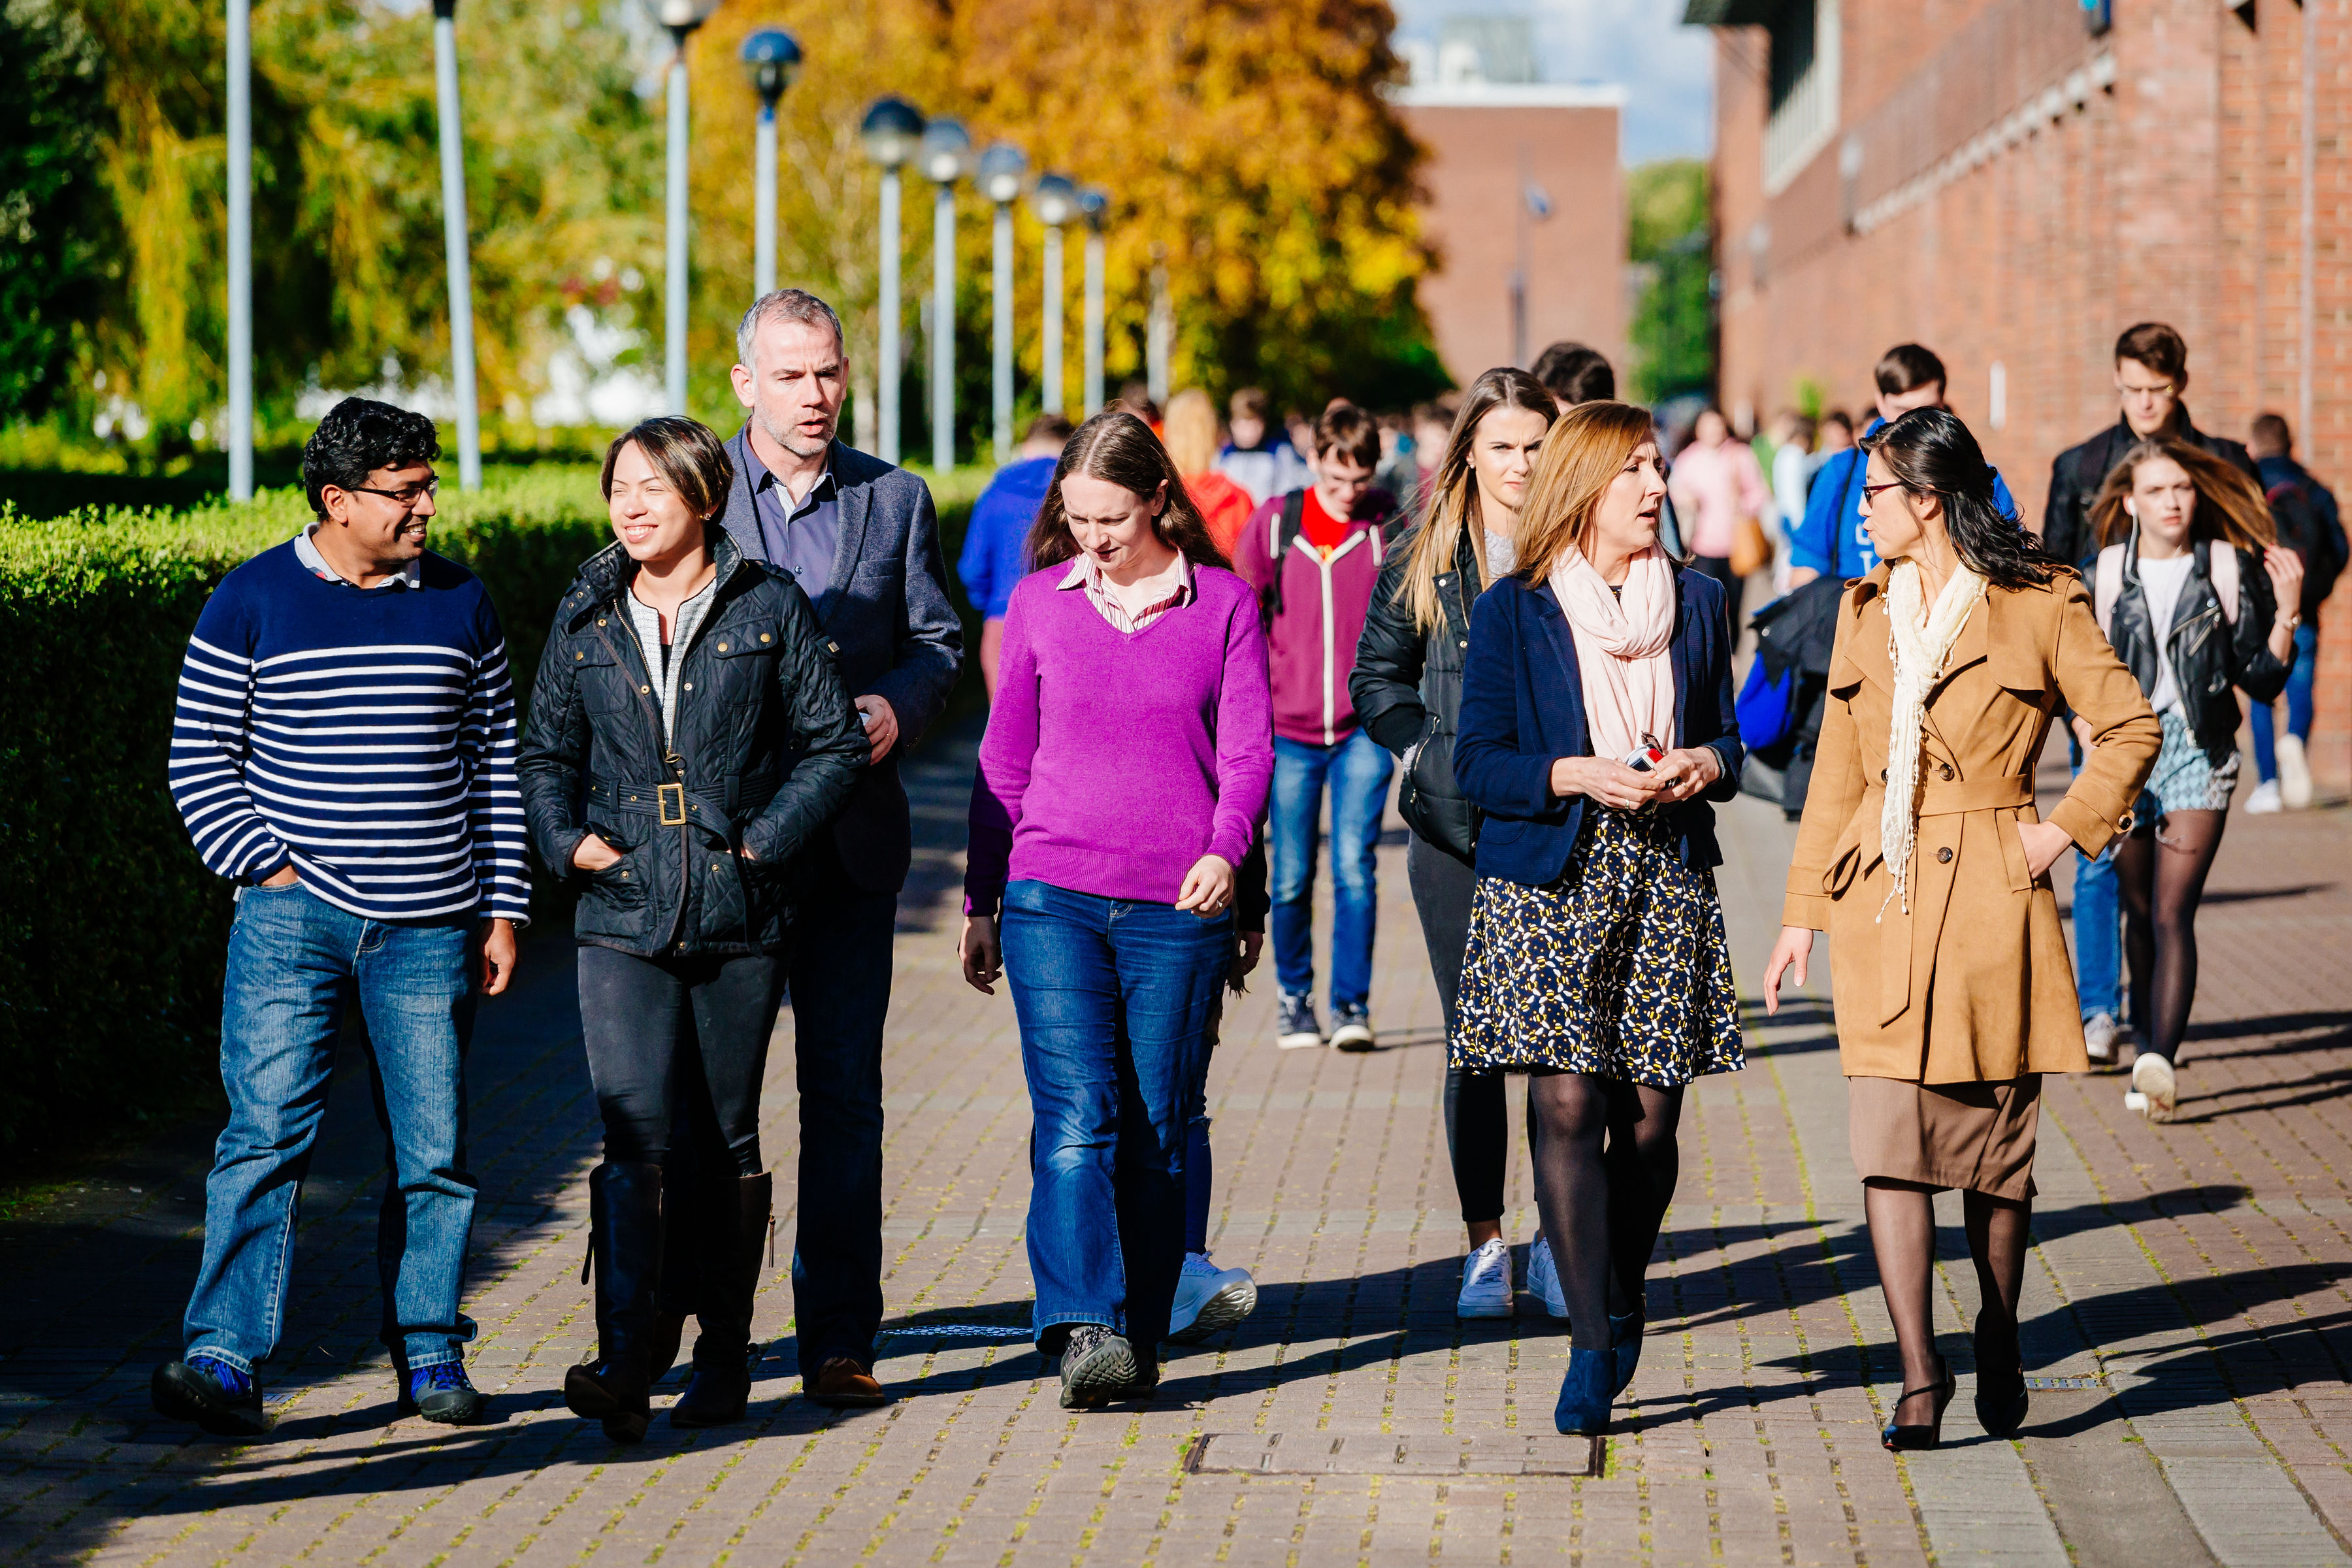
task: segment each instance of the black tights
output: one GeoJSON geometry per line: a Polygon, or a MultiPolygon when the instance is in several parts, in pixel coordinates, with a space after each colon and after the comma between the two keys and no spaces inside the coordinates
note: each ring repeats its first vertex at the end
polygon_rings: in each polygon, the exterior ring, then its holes
{"type": "MultiPolygon", "coordinates": [[[[1942,1369],[1934,1342],[1933,1267],[1936,1256],[1932,1188],[1874,1177],[1864,1184],[1865,1217],[1901,1360],[1904,1390],[1932,1390],[1941,1382],[1942,1369]]],[[[1996,1339],[1996,1345],[2012,1344],[2031,1221],[2031,1200],[2009,1201],[1973,1191],[1963,1192],[1964,1227],[1989,1326],[2009,1331],[1996,1339]]],[[[1926,1425],[1933,1416],[1933,1401],[1924,1395],[1899,1404],[1892,1418],[1898,1423],[1926,1425]]]]}
{"type": "Polygon", "coordinates": [[[2131,1019],[2148,1050],[2176,1063],[2195,994],[2199,968],[2194,920],[2227,818],[2223,810],[2173,811],[2158,820],[2152,835],[2135,835],[2116,847],[2115,862],[2125,917],[2125,947],[2129,967],[2131,1019]]]}
{"type": "Polygon", "coordinates": [[[1529,1087],[1531,1105],[1541,1131],[1532,1152],[1539,1211],[1569,1310],[1574,1348],[1604,1351],[1610,1344],[1609,1313],[1643,1310],[1646,1268],[1678,1176],[1677,1129],[1683,1089],[1653,1088],[1583,1074],[1553,1072],[1534,1075],[1529,1087]]]}

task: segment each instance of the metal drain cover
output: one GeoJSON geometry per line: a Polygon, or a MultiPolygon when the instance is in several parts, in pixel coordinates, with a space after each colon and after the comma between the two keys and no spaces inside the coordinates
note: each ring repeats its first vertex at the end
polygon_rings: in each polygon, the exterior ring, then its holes
{"type": "Polygon", "coordinates": [[[1192,1440],[1184,1468],[1199,1474],[1595,1477],[1603,1473],[1605,1438],[1496,1432],[1477,1435],[1409,1433],[1334,1433],[1326,1431],[1297,1434],[1205,1433],[1192,1440]]]}

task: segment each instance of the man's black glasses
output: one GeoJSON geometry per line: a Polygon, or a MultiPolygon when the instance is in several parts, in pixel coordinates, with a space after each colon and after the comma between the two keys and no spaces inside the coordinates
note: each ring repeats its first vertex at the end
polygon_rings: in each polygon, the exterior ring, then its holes
{"type": "Polygon", "coordinates": [[[439,481],[437,476],[425,481],[409,484],[394,490],[363,486],[342,487],[354,493],[365,493],[391,500],[405,508],[413,508],[420,498],[437,496],[439,481]]]}

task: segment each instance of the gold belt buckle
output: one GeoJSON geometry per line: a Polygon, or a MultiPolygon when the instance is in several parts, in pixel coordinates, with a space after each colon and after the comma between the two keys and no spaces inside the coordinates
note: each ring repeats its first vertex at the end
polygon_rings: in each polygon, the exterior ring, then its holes
{"type": "Polygon", "coordinates": [[[685,785],[681,783],[662,784],[656,787],[658,823],[663,826],[684,826],[688,821],[685,798],[685,785]]]}

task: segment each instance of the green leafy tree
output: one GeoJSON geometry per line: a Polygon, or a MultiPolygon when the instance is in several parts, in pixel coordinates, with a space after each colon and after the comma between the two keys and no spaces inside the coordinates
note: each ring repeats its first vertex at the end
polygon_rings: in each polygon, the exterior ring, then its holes
{"type": "Polygon", "coordinates": [[[95,314],[102,293],[113,226],[97,181],[104,121],[103,56],[78,15],[48,0],[7,0],[0,8],[0,420],[42,414],[58,399],[71,376],[75,323],[95,314]]]}
{"type": "Polygon", "coordinates": [[[1654,403],[1679,394],[1707,390],[1715,382],[1709,177],[1704,161],[1675,158],[1639,165],[1628,174],[1629,249],[1642,286],[1631,331],[1633,357],[1632,382],[1636,397],[1654,403]]]}

